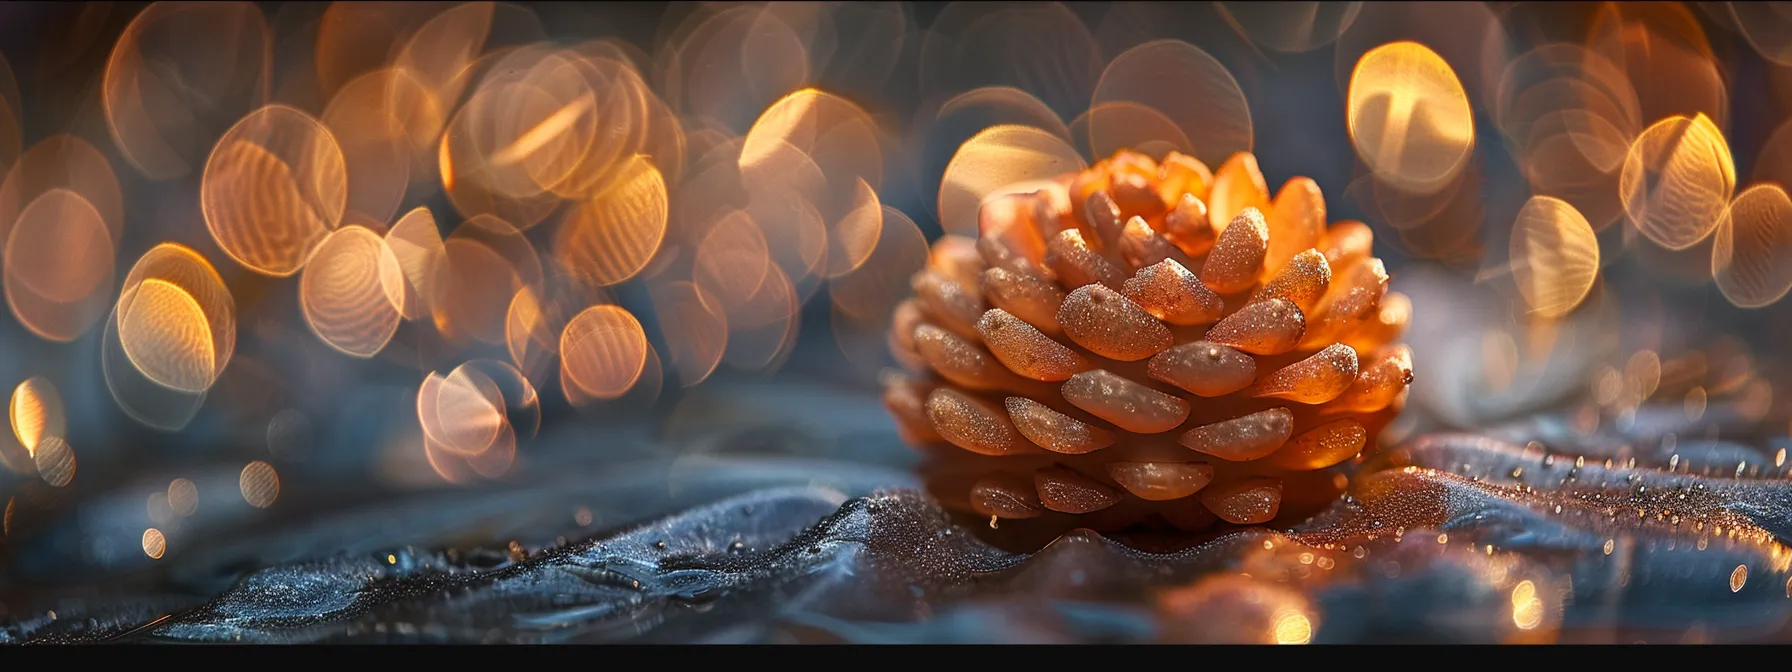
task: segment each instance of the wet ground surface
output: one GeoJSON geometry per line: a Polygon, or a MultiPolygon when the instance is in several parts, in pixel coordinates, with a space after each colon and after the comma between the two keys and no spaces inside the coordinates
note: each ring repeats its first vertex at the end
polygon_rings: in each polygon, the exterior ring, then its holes
{"type": "MultiPolygon", "coordinates": [[[[1680,408],[1643,408],[1627,426],[1563,438],[1555,447],[1513,441],[1552,422],[1543,416],[1476,434],[1426,433],[1359,467],[1348,497],[1294,530],[1239,529],[1179,539],[1071,532],[1033,551],[979,522],[954,519],[918,491],[896,448],[863,436],[860,457],[804,455],[815,437],[751,434],[711,441],[708,452],[622,460],[586,474],[560,467],[557,482],[425,495],[397,505],[377,501],[254,530],[220,522],[187,552],[130,569],[89,551],[59,555],[59,535],[106,536],[99,516],[66,516],[13,549],[13,598],[0,642],[39,642],[1277,642],[1728,642],[1785,641],[1792,591],[1785,540],[1792,532],[1792,484],[1766,447],[1726,441],[1681,441],[1663,451],[1660,437],[1690,430],[1680,408]]],[[[1722,423],[1723,408],[1715,406],[1703,421],[1722,423]]]]}

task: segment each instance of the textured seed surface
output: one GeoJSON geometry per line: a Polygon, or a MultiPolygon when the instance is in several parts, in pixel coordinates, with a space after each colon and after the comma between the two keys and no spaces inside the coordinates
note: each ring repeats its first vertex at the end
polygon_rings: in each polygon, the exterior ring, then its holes
{"type": "Polygon", "coordinates": [[[1027,322],[1047,333],[1056,333],[1060,331],[1056,315],[1065,295],[1056,283],[1029,268],[1014,270],[999,267],[987,269],[983,275],[983,290],[990,303],[1027,322]]]}
{"type": "Polygon", "coordinates": [[[1413,380],[1411,349],[1403,344],[1382,348],[1371,355],[1362,365],[1358,377],[1347,390],[1334,401],[1334,406],[1340,409],[1359,412],[1377,411],[1387,407],[1413,380]]]}
{"type": "Polygon", "coordinates": [[[1204,487],[1213,479],[1214,469],[1210,465],[1198,463],[1144,462],[1114,462],[1107,465],[1108,474],[1127,491],[1145,500],[1156,501],[1172,500],[1190,496],[1204,487]]]}
{"type": "Polygon", "coordinates": [[[1013,424],[1020,433],[1031,442],[1050,451],[1068,454],[1082,454],[1109,447],[1115,443],[1116,437],[1113,432],[1086,424],[1034,400],[1023,397],[1008,397],[1004,403],[1013,424]]]}
{"type": "Polygon", "coordinates": [[[1177,152],[1170,152],[1160,164],[1158,174],[1159,179],[1158,192],[1163,202],[1175,204],[1182,196],[1189,195],[1203,197],[1209,193],[1214,177],[1210,169],[1198,160],[1177,152]]]}
{"type": "Polygon", "coordinates": [[[1088,362],[1069,348],[1047,337],[1035,327],[999,308],[987,310],[976,325],[987,347],[1004,366],[1022,376],[1042,381],[1061,381],[1088,367],[1088,362]]]}
{"type": "Polygon", "coordinates": [[[1227,228],[1221,232],[1202,269],[1199,277],[1209,288],[1220,294],[1233,294],[1247,290],[1256,284],[1261,273],[1268,245],[1268,229],[1261,212],[1253,206],[1238,213],[1227,228]]]}
{"type": "Polygon", "coordinates": [[[1148,363],[1148,373],[1154,379],[1174,385],[1193,394],[1204,397],[1217,397],[1233,393],[1248,387],[1256,378],[1256,363],[1253,358],[1227,346],[1205,341],[1197,341],[1177,346],[1155,356],[1148,363]]]}
{"type": "Polygon", "coordinates": [[[1104,250],[1117,239],[1122,229],[1121,210],[1107,191],[1096,191],[1088,197],[1084,204],[1085,218],[1096,235],[1093,239],[1084,239],[1097,251],[1104,250]]]}
{"type": "Polygon", "coordinates": [[[1310,311],[1325,294],[1332,280],[1332,272],[1323,255],[1317,250],[1310,248],[1293,256],[1259,292],[1253,296],[1252,301],[1262,301],[1275,298],[1283,298],[1291,301],[1304,311],[1310,311]]]}
{"type": "Polygon", "coordinates": [[[917,350],[930,367],[948,380],[972,389],[1001,389],[1013,386],[1020,378],[1004,367],[983,347],[944,329],[928,324],[915,329],[915,338],[917,350]]]}
{"type": "Polygon", "coordinates": [[[893,314],[892,321],[892,333],[897,343],[902,349],[912,352],[916,351],[914,336],[916,330],[925,322],[925,318],[917,302],[912,299],[907,299],[898,304],[893,314]]]}
{"type": "Polygon", "coordinates": [[[1111,180],[1110,190],[1115,203],[1126,212],[1148,217],[1157,217],[1166,211],[1166,201],[1159,196],[1152,183],[1154,176],[1128,172],[1115,174],[1111,180]]]}
{"type": "Polygon", "coordinates": [[[1339,335],[1339,341],[1353,347],[1372,348],[1392,341],[1402,333],[1410,323],[1412,315],[1412,307],[1410,298],[1400,292],[1389,292],[1382,300],[1374,316],[1354,326],[1352,330],[1339,335]]]}
{"type": "Polygon", "coordinates": [[[925,272],[917,275],[912,284],[915,295],[924,313],[936,319],[941,325],[963,334],[971,333],[984,308],[982,296],[971,291],[943,273],[925,272]]]}
{"type": "Polygon", "coordinates": [[[1304,314],[1293,303],[1285,299],[1274,299],[1247,305],[1216,323],[1206,334],[1205,340],[1229,346],[1249,354],[1264,355],[1281,354],[1292,350],[1300,341],[1305,329],[1304,314]]]}
{"type": "Polygon", "coordinates": [[[1117,243],[1119,254],[1130,267],[1136,269],[1151,265],[1174,257],[1181,253],[1174,245],[1156,232],[1140,217],[1135,216],[1127,221],[1117,243]]]}
{"type": "Polygon", "coordinates": [[[1356,420],[1347,419],[1329,423],[1305,432],[1294,438],[1285,446],[1266,459],[1278,467],[1294,470],[1311,470],[1329,467],[1349,459],[1357,454],[1365,444],[1367,437],[1366,429],[1356,420]]]}
{"type": "Polygon", "coordinates": [[[1215,322],[1225,313],[1223,300],[1199,281],[1197,277],[1182,264],[1173,259],[1166,260],[1141,268],[1125,282],[1122,293],[1154,317],[1170,324],[1181,326],[1191,326],[1215,322]]]}
{"type": "Polygon", "coordinates": [[[1373,242],[1373,232],[1369,226],[1359,221],[1346,220],[1335,223],[1328,228],[1322,249],[1329,263],[1336,269],[1344,268],[1354,261],[1366,258],[1370,255],[1373,242]]]}
{"type": "Polygon", "coordinates": [[[1002,473],[983,478],[973,485],[970,496],[972,509],[980,515],[1012,519],[1034,518],[1044,513],[1045,509],[1039,501],[1036,488],[1031,480],[1018,474],[1002,473]]]}
{"type": "Polygon", "coordinates": [[[1215,171],[1214,184],[1207,199],[1212,225],[1223,234],[1223,230],[1235,221],[1235,217],[1247,208],[1267,210],[1269,206],[1268,186],[1253,155],[1241,152],[1232,156],[1215,171]]]}
{"type": "Polygon", "coordinates": [[[1184,433],[1180,438],[1182,445],[1196,451],[1233,461],[1241,461],[1257,459],[1268,455],[1285,444],[1292,434],[1293,414],[1285,408],[1275,408],[1224,421],[1194,428],[1184,433]]]}
{"type": "Polygon", "coordinates": [[[934,242],[929,251],[929,268],[950,279],[957,285],[968,290],[976,288],[978,278],[987,265],[978,249],[976,240],[960,235],[947,234],[934,242]]]}
{"type": "Polygon", "coordinates": [[[1065,287],[1075,288],[1097,282],[1114,289],[1120,287],[1126,277],[1120,269],[1092,249],[1080,230],[1068,229],[1060,232],[1048,243],[1047,264],[1065,287]]]}
{"type": "Polygon", "coordinates": [[[1164,218],[1164,234],[1176,245],[1191,257],[1202,255],[1211,249],[1217,237],[1217,233],[1211,224],[1207,207],[1201,199],[1190,193],[1184,193],[1173,208],[1164,218]]]}
{"type": "Polygon", "coordinates": [[[1257,382],[1251,392],[1253,396],[1278,398],[1305,404],[1318,404],[1330,401],[1342,394],[1356,381],[1359,371],[1359,364],[1356,351],[1348,345],[1334,344],[1300,361],[1268,374],[1257,382]]]}
{"type": "Polygon", "coordinates": [[[948,506],[968,508],[990,521],[1036,517],[1020,526],[1076,525],[1101,530],[1165,523],[1192,532],[1225,521],[1250,525],[1308,511],[1349,483],[1319,472],[1375,450],[1374,435],[1405,405],[1413,372],[1411,352],[1395,342],[1413,319],[1410,299],[1388,291],[1388,272],[1372,252],[1373,232],[1360,221],[1327,224],[1325,197],[1312,179],[1293,177],[1271,195],[1252,155],[1237,154],[1213,171],[1192,157],[1172,152],[1159,161],[1138,152],[1122,151],[1032,192],[991,197],[979,211],[977,238],[948,235],[932,243],[925,266],[910,282],[915,296],[895,307],[888,343],[895,360],[919,375],[885,374],[885,402],[905,442],[963,448],[929,455],[928,479],[948,506]]]}
{"type": "Polygon", "coordinates": [[[1004,252],[1003,256],[1015,255],[1034,263],[1042,263],[1045,250],[1045,240],[1041,233],[1038,202],[1044,199],[1039,194],[1010,194],[988,201],[979,212],[979,239],[977,248],[987,264],[996,265],[996,260],[990,259],[990,248],[985,242],[999,246],[1004,252]]]}
{"type": "Polygon", "coordinates": [[[1067,295],[1057,314],[1058,321],[1065,334],[1074,342],[1101,356],[1122,361],[1134,361],[1147,358],[1170,347],[1175,340],[1169,329],[1137,304],[1120,293],[1101,285],[1089,285],[1074,290],[1067,295]]]}
{"type": "Polygon", "coordinates": [[[1342,277],[1335,280],[1311,315],[1314,315],[1302,340],[1303,347],[1317,348],[1334,341],[1337,336],[1372,318],[1387,290],[1388,277],[1380,259],[1369,259],[1351,266],[1342,277]]]}
{"type": "Polygon", "coordinates": [[[1301,251],[1319,246],[1326,231],[1326,208],[1322,191],[1312,179],[1305,177],[1295,177],[1288,180],[1277,194],[1266,217],[1270,230],[1270,243],[1265,265],[1268,272],[1275,273],[1301,251]]]}
{"type": "Polygon", "coordinates": [[[938,388],[928,395],[926,406],[927,413],[937,432],[947,441],[966,450],[985,455],[1002,455],[1023,450],[1026,444],[1002,410],[987,402],[948,388],[938,388]]]}
{"type": "Polygon", "coordinates": [[[1278,512],[1282,498],[1282,482],[1274,479],[1253,479],[1234,483],[1211,486],[1199,493],[1203,503],[1221,519],[1236,524],[1260,524],[1272,520],[1278,512]]]}
{"type": "Polygon", "coordinates": [[[1115,489],[1074,471],[1060,467],[1051,467],[1035,472],[1034,483],[1038,496],[1045,508],[1065,513],[1080,514],[1098,511],[1112,506],[1120,501],[1120,494],[1115,489]]]}
{"type": "Polygon", "coordinates": [[[1127,431],[1144,434],[1166,432],[1179,426],[1186,420],[1190,410],[1190,404],[1183,399],[1157,391],[1106,370],[1094,370],[1077,374],[1064,383],[1061,389],[1066,401],[1127,431]]]}

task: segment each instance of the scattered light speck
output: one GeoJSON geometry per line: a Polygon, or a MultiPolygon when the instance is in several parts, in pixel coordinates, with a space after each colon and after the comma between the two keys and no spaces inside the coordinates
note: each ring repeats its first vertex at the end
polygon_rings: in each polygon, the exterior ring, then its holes
{"type": "Polygon", "coordinates": [[[151,559],[161,559],[166,551],[166,541],[162,532],[154,528],[148,528],[143,532],[141,543],[143,552],[151,559]]]}
{"type": "Polygon", "coordinates": [[[247,503],[257,508],[265,508],[273,504],[279,495],[280,483],[276,470],[266,462],[256,461],[245,466],[240,475],[239,482],[241,493],[247,503]]]}
{"type": "Polygon", "coordinates": [[[177,478],[170,483],[166,495],[166,500],[173,512],[181,516],[189,516],[196,512],[198,496],[196,485],[190,480],[183,478],[177,478]]]}
{"type": "Polygon", "coordinates": [[[1282,615],[1274,622],[1276,644],[1308,644],[1312,637],[1312,623],[1306,615],[1298,612],[1290,612],[1282,615]]]}

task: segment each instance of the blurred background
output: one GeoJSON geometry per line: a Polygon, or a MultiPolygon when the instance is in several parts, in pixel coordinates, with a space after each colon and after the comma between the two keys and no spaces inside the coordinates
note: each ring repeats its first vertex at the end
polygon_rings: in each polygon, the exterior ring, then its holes
{"type": "Polygon", "coordinates": [[[834,483],[847,492],[903,484],[910,457],[878,402],[891,312],[940,235],[976,235],[977,204],[1018,184],[1077,170],[1127,147],[1159,158],[1175,150],[1215,167],[1237,152],[1254,152],[1271,192],[1296,175],[1321,186],[1332,219],[1368,222],[1397,289],[1410,297],[1417,376],[1408,409],[1384,444],[1432,431],[1524,426],[1517,442],[1635,426],[1641,409],[1671,407],[1700,439],[1720,440],[1716,409],[1771,427],[1749,474],[1783,474],[1788,399],[1780,391],[1792,242],[1792,10],[1781,3],[892,3],[14,2],[0,6],[0,265],[9,315],[0,321],[0,383],[12,392],[1,460],[0,622],[36,614],[45,594],[109,595],[130,586],[174,586],[189,596],[221,589],[250,569],[338,551],[586,536],[762,483],[834,483]],[[812,461],[800,467],[727,458],[756,450],[812,461]]]}

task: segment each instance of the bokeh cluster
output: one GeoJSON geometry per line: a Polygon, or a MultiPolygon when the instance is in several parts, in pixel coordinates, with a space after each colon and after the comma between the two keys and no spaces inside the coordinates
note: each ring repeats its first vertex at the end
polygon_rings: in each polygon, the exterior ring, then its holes
{"type": "MultiPolygon", "coordinates": [[[[980,205],[1131,149],[1160,160],[1174,151],[1218,167],[1242,151],[1262,157],[1269,184],[1310,175],[1326,194],[1333,218],[1367,222],[1414,319],[1415,409],[1383,439],[1405,438],[1428,423],[1468,427],[1585,388],[1565,404],[1585,429],[1633,418],[1644,402],[1677,399],[1692,420],[1724,399],[1761,418],[1780,410],[1760,337],[1788,325],[1779,307],[1792,279],[1792,14],[1776,4],[1734,3],[734,3],[155,3],[12,4],[0,8],[0,273],[10,317],[0,332],[0,381],[12,390],[0,457],[7,537],[21,539],[84,491],[140,489],[148,505],[121,512],[151,560],[178,552],[184,520],[211,506],[252,522],[289,501],[329,502],[343,474],[401,488],[513,480],[539,434],[572,431],[597,461],[607,433],[666,414],[689,391],[722,378],[815,378],[870,394],[887,366],[892,315],[941,234],[976,235],[980,205]],[[1425,377],[1427,359],[1476,362],[1473,375],[1425,377]]],[[[1299,640],[1312,624],[1277,616],[1273,638],[1299,640]]],[[[117,554],[120,543],[94,541],[93,554],[117,554]]]]}

